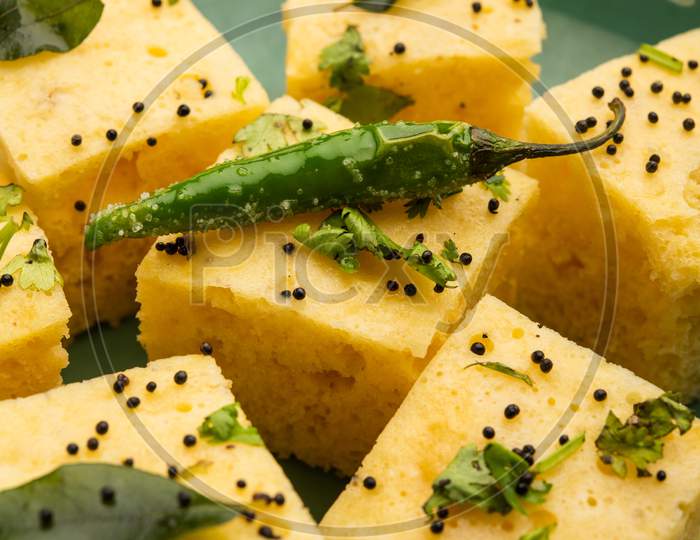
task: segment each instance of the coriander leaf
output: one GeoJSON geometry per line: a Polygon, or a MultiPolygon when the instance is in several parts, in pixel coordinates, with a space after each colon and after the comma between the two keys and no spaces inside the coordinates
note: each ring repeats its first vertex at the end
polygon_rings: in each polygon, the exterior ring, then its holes
{"type": "Polygon", "coordinates": [[[387,11],[393,6],[396,0],[353,0],[353,5],[369,11],[378,13],[387,11]]]}
{"type": "Polygon", "coordinates": [[[499,362],[475,362],[466,366],[465,369],[475,366],[479,366],[487,368],[515,378],[520,380],[532,387],[534,384],[532,380],[529,376],[499,362]]]}
{"type": "Polygon", "coordinates": [[[355,122],[363,124],[374,123],[389,119],[405,108],[414,104],[414,100],[409,96],[398,94],[389,89],[363,84],[347,90],[340,99],[340,104],[336,108],[336,112],[355,122]]]}
{"type": "Polygon", "coordinates": [[[9,184],[0,186],[0,217],[7,215],[7,211],[9,207],[16,206],[20,204],[22,200],[23,192],[22,188],[14,184],[9,184]]]}
{"type": "Polygon", "coordinates": [[[528,504],[537,505],[544,504],[546,501],[546,496],[552,489],[552,484],[545,481],[538,481],[531,484],[526,494],[522,496],[523,501],[530,503],[528,504]]]}
{"type": "Polygon", "coordinates": [[[433,495],[424,503],[423,510],[427,515],[432,516],[437,509],[451,505],[464,503],[478,507],[487,512],[498,512],[504,515],[511,511],[511,507],[499,489],[496,480],[487,466],[482,452],[478,451],[476,445],[471,444],[460,449],[456,456],[443,473],[439,475],[433,484],[433,495]]]}
{"type": "Polygon", "coordinates": [[[113,540],[167,540],[178,537],[188,532],[225,523],[237,516],[237,511],[210,500],[172,480],[129,467],[92,463],[77,463],[62,466],[50,473],[18,487],[0,492],[0,537],[16,540],[33,540],[46,537],[55,540],[69,540],[93,538],[103,538],[113,540]],[[38,516],[42,509],[51,510],[53,519],[50,530],[43,529],[38,516]],[[103,504],[100,494],[104,487],[112,488],[115,502],[103,504]],[[185,509],[178,502],[183,497],[188,497],[189,503],[185,509]]]}
{"type": "Polygon", "coordinates": [[[582,433],[564,444],[547,457],[537,462],[532,469],[535,473],[544,473],[552,469],[571,456],[582,446],[585,441],[585,433],[582,433]]]}
{"type": "Polygon", "coordinates": [[[294,229],[293,237],[311,250],[317,250],[322,254],[336,261],[344,271],[351,273],[356,272],[359,267],[359,261],[356,254],[357,252],[353,239],[353,235],[345,229],[326,225],[321,227],[313,233],[311,233],[309,224],[301,224],[294,229]]]}
{"type": "Polygon", "coordinates": [[[254,121],[241,129],[235,135],[234,142],[242,143],[242,154],[246,157],[262,154],[285,147],[292,143],[303,141],[319,136],[324,126],[316,121],[311,129],[303,129],[303,119],[293,116],[281,114],[263,114],[254,121]]]}
{"type": "Polygon", "coordinates": [[[366,55],[361,36],[356,26],[348,26],[342,37],[336,42],[324,48],[321,53],[319,65],[319,70],[330,70],[330,85],[341,90],[347,90],[363,84],[363,76],[369,74],[369,60],[366,55]]]}
{"type": "Polygon", "coordinates": [[[421,198],[412,200],[404,204],[408,218],[412,219],[419,216],[422,218],[426,215],[429,207],[432,201],[432,198],[421,198]]]}
{"type": "Polygon", "coordinates": [[[521,536],[518,540],[550,540],[550,534],[554,531],[556,527],[556,523],[535,529],[521,536]]]}
{"type": "Polygon", "coordinates": [[[633,413],[624,424],[620,420],[613,412],[609,411],[605,424],[595,443],[599,454],[604,463],[609,464],[617,475],[623,478],[627,475],[627,461],[633,462],[640,475],[648,475],[648,465],[662,459],[664,443],[661,439],[677,428],[682,436],[691,428],[695,414],[678,401],[679,397],[676,393],[664,393],[660,397],[635,404],[633,408],[633,413]]]}
{"type": "Polygon", "coordinates": [[[244,104],[246,103],[244,96],[245,91],[248,87],[251,81],[250,77],[246,76],[237,76],[235,80],[235,88],[232,93],[232,97],[237,100],[244,104]]]}
{"type": "Polygon", "coordinates": [[[412,268],[441,286],[446,286],[448,282],[456,280],[456,275],[445,261],[434,254],[427,263],[421,256],[428,250],[423,244],[417,243],[411,248],[405,249],[390,238],[363,212],[354,208],[347,207],[330,215],[321,225],[317,231],[312,233],[309,224],[298,225],[293,234],[298,241],[311,249],[316,249],[323,254],[337,261],[346,272],[355,272],[359,267],[358,253],[363,250],[368,251],[375,256],[386,260],[403,259],[412,268]]]}
{"type": "Polygon", "coordinates": [[[515,490],[517,484],[520,477],[528,471],[529,464],[522,458],[510,450],[497,443],[490,443],[484,449],[484,460],[489,470],[497,482],[501,493],[511,507],[522,514],[527,514],[519,496],[515,490]]]}
{"type": "Polygon", "coordinates": [[[238,419],[238,404],[234,403],[223,407],[206,417],[203,423],[199,426],[198,431],[201,437],[207,439],[211,443],[234,442],[256,446],[263,446],[264,444],[260,437],[256,428],[243,426],[238,419]]]}
{"type": "Polygon", "coordinates": [[[447,239],[443,245],[444,247],[441,253],[442,257],[451,262],[459,262],[459,253],[456,244],[452,239],[447,239]]]}
{"type": "Polygon", "coordinates": [[[444,287],[448,282],[457,280],[457,276],[450,266],[437,255],[433,254],[432,258],[426,263],[421,256],[429,249],[423,243],[415,243],[412,248],[402,251],[403,255],[409,266],[435,283],[444,287]]]}
{"type": "Polygon", "coordinates": [[[9,261],[5,267],[0,273],[12,275],[20,271],[19,282],[20,287],[25,290],[34,290],[48,292],[52,290],[56,284],[63,285],[63,280],[55,266],[53,260],[49,254],[46,242],[42,239],[36,239],[33,244],[32,247],[27,255],[18,255],[9,261]]]}
{"type": "Polygon", "coordinates": [[[511,193],[510,184],[504,174],[497,174],[485,180],[483,184],[485,188],[491,191],[493,195],[497,198],[507,202],[511,193]]]}
{"type": "Polygon", "coordinates": [[[78,46],[90,33],[101,18],[104,6],[100,0],[0,0],[0,60],[12,60],[34,55],[42,51],[66,52],[78,46]]]}
{"type": "Polygon", "coordinates": [[[649,44],[642,44],[639,49],[639,54],[648,57],[649,60],[665,68],[677,73],[681,73],[683,70],[683,64],[679,59],[668,54],[649,44]]]}

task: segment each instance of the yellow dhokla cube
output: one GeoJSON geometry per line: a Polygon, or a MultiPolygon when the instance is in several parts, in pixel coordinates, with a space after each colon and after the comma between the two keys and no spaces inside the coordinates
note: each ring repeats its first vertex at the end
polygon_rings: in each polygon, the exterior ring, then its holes
{"type": "MultiPolygon", "coordinates": [[[[595,116],[598,125],[583,137],[603,129],[608,113],[605,103],[615,95],[624,99],[628,117],[622,130],[624,141],[592,153],[594,169],[590,177],[581,157],[568,157],[529,162],[526,170],[540,180],[541,198],[516,231],[504,268],[512,284],[498,294],[521,311],[582,344],[601,350],[609,329],[613,333],[606,356],[658,385],[700,397],[700,164],[700,130],[691,126],[700,120],[698,101],[687,102],[686,94],[694,98],[700,94],[700,76],[686,65],[680,75],[635,55],[612,60],[551,91],[552,96],[573,122],[595,116]],[[605,304],[606,278],[609,284],[608,307],[616,300],[616,313],[606,310],[606,317],[614,316],[602,323],[600,340],[596,340],[605,304]],[[635,95],[627,98],[618,83],[626,79],[635,95]],[[603,231],[608,209],[612,215],[607,227],[607,248],[603,231]],[[600,99],[593,96],[593,88],[599,86],[606,94],[600,99]],[[615,284],[615,264],[619,264],[619,282],[615,284]],[[632,70],[628,77],[621,75],[624,67],[632,70]]],[[[538,100],[527,109],[526,124],[528,140],[557,142],[571,139],[568,132],[544,100],[538,100]]],[[[700,58],[700,29],[661,42],[657,48],[684,61],[700,58]]]]}
{"type": "Polygon", "coordinates": [[[73,311],[72,331],[83,329],[98,318],[114,323],[134,309],[134,272],[149,243],[145,241],[105,249],[94,255],[84,253],[82,232],[88,215],[83,203],[90,201],[95,190],[95,209],[109,203],[133,200],[142,193],[192,175],[212,162],[230,141],[236,129],[259,114],[267,104],[267,95],[237,54],[225,42],[210,52],[205,48],[220,36],[188,0],[154,6],[148,1],[106,0],[102,18],[83,44],[66,54],[44,53],[20,60],[0,62],[0,161],[6,160],[15,180],[26,189],[26,200],[41,220],[54,249],[57,264],[64,277],[66,295],[73,311]],[[114,143],[106,136],[108,130],[115,130],[121,136],[114,143]],[[138,114],[131,106],[143,101],[145,110],[138,114]],[[79,146],[72,145],[73,135],[81,136],[79,146]],[[84,287],[87,302],[83,305],[81,291],[84,287]],[[93,300],[97,302],[99,314],[94,313],[93,300]]]}
{"type": "MultiPolygon", "coordinates": [[[[464,193],[445,199],[442,210],[431,208],[423,219],[409,220],[400,201],[370,215],[383,231],[402,245],[410,245],[420,232],[425,236],[425,244],[439,253],[444,240],[453,239],[460,251],[471,253],[473,262],[467,266],[455,265],[461,287],[435,294],[432,282],[405,266],[362,255],[358,273],[344,273],[335,262],[298,244],[290,256],[283,251],[297,225],[308,221],[314,228],[326,214],[305,215],[245,229],[230,239],[225,231],[195,237],[195,254],[189,259],[151,250],[137,271],[141,341],[152,359],[177,351],[196,352],[204,341],[211,345],[224,373],[232,375],[234,390],[273,451],[284,455],[293,454],[311,464],[352,473],[440,343],[440,335],[459,321],[464,309],[473,305],[486,288],[496,256],[507,238],[508,228],[536,193],[535,181],[515,171],[508,172],[513,194],[495,215],[486,210],[492,194],[481,185],[470,186],[464,193]],[[387,280],[397,280],[401,288],[411,282],[418,288],[415,297],[387,290],[387,280]],[[305,299],[285,298],[279,293],[304,287],[305,299]]],[[[312,101],[283,98],[272,104],[270,111],[313,120],[314,125],[332,131],[350,126],[348,121],[312,101]]],[[[240,147],[224,154],[230,159],[238,154],[240,147]]]]}
{"type": "Polygon", "coordinates": [[[473,444],[481,450],[490,442],[520,449],[529,444],[535,447],[534,462],[551,455],[559,446],[558,438],[565,433],[571,441],[585,433],[585,442],[562,463],[538,477],[553,485],[543,504],[526,504],[528,515],[491,513],[472,507],[450,509],[448,517],[441,522],[443,539],[522,539],[526,533],[556,523],[553,534],[535,537],[568,540],[603,538],[614,540],[694,540],[700,532],[700,429],[695,427],[680,437],[678,430],[664,437],[663,457],[650,467],[650,472],[666,471],[665,481],[638,477],[631,471],[622,479],[601,461],[595,443],[611,410],[624,422],[633,412],[633,404],[660,397],[662,390],[530,320],[489,295],[478,304],[464,330],[453,335],[427,367],[362,464],[361,469],[324,518],[322,528],[330,538],[339,527],[363,537],[404,539],[435,539],[421,507],[433,493],[432,484],[463,447],[473,444]],[[516,377],[482,367],[464,368],[474,362],[498,362],[532,378],[532,388],[516,377]],[[530,358],[534,351],[542,351],[553,363],[553,370],[544,374],[530,358]],[[510,403],[519,406],[520,414],[508,420],[503,412],[510,403]],[[364,486],[366,477],[374,478],[376,486],[372,491],[364,486]],[[601,400],[598,390],[606,390],[607,397],[601,400]],[[483,430],[488,425],[495,434],[483,430]],[[484,348],[472,347],[478,341],[484,348]]]}
{"type": "MultiPolygon", "coordinates": [[[[68,323],[70,312],[61,286],[57,284],[50,290],[46,292],[22,288],[15,277],[11,286],[0,286],[0,311],[3,323],[0,327],[0,399],[14,398],[47,390],[61,383],[61,371],[68,363],[68,357],[61,341],[68,336],[68,323]]],[[[45,238],[44,232],[34,223],[27,229],[21,229],[14,234],[0,259],[0,272],[15,257],[29,252],[35,240],[45,238]]],[[[20,224],[24,212],[31,212],[22,204],[9,208],[6,215],[20,224]]],[[[1,230],[6,223],[0,223],[1,230]]]]}
{"type": "Polygon", "coordinates": [[[329,86],[329,72],[319,70],[320,53],[324,48],[340,39],[348,26],[356,26],[361,36],[370,62],[370,73],[365,82],[409,97],[416,103],[400,111],[395,117],[407,120],[430,121],[438,119],[465,120],[508,136],[519,136],[523,109],[532,100],[528,80],[539,72],[531,58],[540,52],[545,30],[539,6],[511,0],[486,1],[478,13],[462,0],[399,0],[385,13],[372,13],[339,0],[336,5],[323,0],[286,0],[285,5],[285,26],[288,38],[287,59],[287,92],[295,98],[311,98],[321,102],[338,92],[329,86]]]}
{"type": "MultiPolygon", "coordinates": [[[[0,451],[0,490],[15,487],[43,475],[64,464],[90,462],[122,464],[128,459],[131,466],[155,474],[166,475],[172,466],[183,475],[178,478],[195,486],[204,484],[211,491],[260,513],[255,522],[236,518],[226,524],[186,536],[193,539],[260,538],[258,530],[262,523],[277,520],[272,532],[280,538],[298,539],[312,536],[293,531],[292,524],[312,526],[313,521],[280,467],[266,448],[242,443],[222,444],[200,437],[193,446],[183,445],[183,436],[198,433],[197,429],[208,415],[236,401],[226,380],[212,358],[192,355],[161,360],[124,372],[129,381],[120,395],[113,390],[114,374],[61,387],[36,396],[0,402],[0,436],[9,442],[0,451]],[[285,501],[282,505],[253,501],[253,493],[283,494],[285,501]],[[124,400],[137,396],[141,401],[136,408],[126,408],[124,400]],[[102,435],[96,432],[97,422],[106,422],[108,431],[102,435]],[[180,371],[185,371],[187,381],[176,383],[173,376],[180,371]],[[87,447],[87,441],[94,437],[99,445],[93,450],[87,447]],[[67,447],[72,444],[77,445],[77,453],[70,454],[67,447]],[[146,385],[155,382],[155,390],[147,392],[146,385]],[[237,480],[245,480],[246,488],[237,487],[237,480]]],[[[249,423],[240,409],[238,418],[244,426],[249,423]]]]}

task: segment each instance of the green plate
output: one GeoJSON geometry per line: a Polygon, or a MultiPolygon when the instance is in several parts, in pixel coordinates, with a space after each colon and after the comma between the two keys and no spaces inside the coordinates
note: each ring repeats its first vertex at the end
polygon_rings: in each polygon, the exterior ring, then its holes
{"type": "MultiPolygon", "coordinates": [[[[542,81],[549,86],[561,83],[613,57],[634,52],[642,42],[654,43],[674,34],[700,26],[700,6],[695,6],[695,0],[540,0],[548,30],[548,36],[538,60],[542,67],[542,81]]],[[[278,26],[255,32],[235,42],[234,46],[273,98],[284,94],[284,71],[285,43],[283,31],[278,26]]],[[[309,467],[295,460],[280,460],[289,477],[316,518],[320,519],[344,486],[345,480],[309,467]]],[[[200,9],[223,32],[255,17],[279,10],[281,0],[194,0],[200,9]]],[[[113,367],[118,370],[145,364],[146,358],[136,339],[138,329],[136,321],[131,319],[117,329],[105,328],[103,334],[113,367]]],[[[95,355],[88,338],[84,335],[76,338],[69,348],[71,365],[63,372],[66,383],[98,376],[106,359],[95,355]]]]}

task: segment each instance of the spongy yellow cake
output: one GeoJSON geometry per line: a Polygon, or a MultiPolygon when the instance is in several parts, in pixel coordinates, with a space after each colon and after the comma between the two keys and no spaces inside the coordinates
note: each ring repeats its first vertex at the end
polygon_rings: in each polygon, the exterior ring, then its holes
{"type": "Polygon", "coordinates": [[[214,42],[219,35],[189,1],[167,2],[156,8],[149,1],[106,0],[102,18],[84,43],[64,55],[46,52],[28,58],[0,63],[0,161],[5,160],[16,181],[26,189],[26,199],[41,220],[54,249],[57,263],[64,277],[66,294],[74,313],[70,328],[79,331],[95,320],[93,297],[99,306],[99,319],[114,322],[133,311],[134,271],[149,242],[136,242],[103,250],[93,258],[83,254],[82,239],[83,228],[91,208],[86,208],[96,186],[109,178],[108,189],[96,192],[96,206],[136,199],[142,192],[188,177],[212,162],[230,141],[236,129],[259,114],[267,103],[267,95],[237,54],[225,43],[214,42]],[[87,315],[82,302],[81,286],[85,286],[87,315]]]}
{"type": "Polygon", "coordinates": [[[410,97],[416,103],[398,112],[396,118],[427,121],[438,119],[465,120],[510,136],[518,136],[523,109],[532,99],[527,79],[538,74],[538,68],[530,59],[540,52],[545,31],[540,8],[533,2],[500,0],[478,3],[481,9],[477,11],[467,2],[459,0],[399,0],[385,13],[371,13],[342,0],[330,3],[324,0],[288,0],[284,3],[288,41],[287,68],[288,93],[297,98],[311,98],[321,102],[338,92],[329,86],[329,73],[319,69],[320,54],[324,48],[339,40],[348,26],[355,26],[360,34],[370,62],[366,83],[391,90],[398,94],[410,97]]]}
{"type": "MultiPolygon", "coordinates": [[[[221,540],[225,538],[260,538],[258,529],[273,518],[280,523],[271,529],[276,538],[295,539],[313,537],[293,531],[292,523],[311,525],[313,521],[279,466],[265,447],[246,444],[215,444],[200,436],[193,446],[183,444],[184,435],[199,433],[198,428],[211,413],[236,401],[213,359],[193,355],[154,361],[146,368],[136,368],[123,372],[129,381],[122,393],[115,393],[113,386],[117,377],[111,375],[66,386],[32,397],[0,402],[0,415],[3,419],[0,434],[4,440],[14,441],[0,449],[0,490],[15,487],[47,473],[63,464],[100,462],[129,465],[142,470],[166,476],[176,470],[179,480],[195,486],[203,483],[209,490],[259,513],[260,518],[252,521],[236,518],[224,525],[186,536],[193,539],[221,540]],[[283,504],[270,504],[253,500],[254,493],[283,494],[283,504]],[[127,398],[140,398],[138,406],[130,408],[125,405],[127,398]],[[246,487],[237,487],[239,480],[243,480],[246,487]]],[[[249,424],[240,410],[239,419],[244,426],[249,424]]]]}
{"type": "MultiPolygon", "coordinates": [[[[527,539],[576,540],[603,538],[614,540],[694,540],[700,532],[700,429],[694,427],[681,436],[677,430],[663,437],[663,457],[648,467],[652,477],[637,477],[632,468],[624,478],[615,475],[595,446],[610,411],[623,421],[632,415],[634,404],[661,396],[662,390],[517,313],[497,299],[487,296],[476,307],[463,331],[454,334],[427,367],[343,494],[325,516],[321,529],[330,537],[342,530],[360,538],[427,539],[431,538],[497,540],[527,539]],[[513,510],[505,515],[473,507],[453,507],[430,524],[421,507],[433,495],[432,485],[462,448],[474,444],[481,452],[490,442],[517,449],[525,455],[533,445],[535,467],[570,442],[570,456],[547,472],[537,476],[534,485],[543,480],[553,485],[542,504],[525,503],[526,516],[513,510]],[[530,378],[533,386],[514,376],[484,367],[464,367],[477,361],[498,363],[530,378]],[[531,360],[541,352],[554,366],[547,373],[531,360]],[[527,537],[523,535],[557,524],[551,534],[527,537]],[[510,406],[519,406],[519,414],[507,414],[510,406]],[[580,448],[573,442],[586,437],[580,448]]],[[[540,367],[547,364],[540,356],[540,367]]]]}
{"type": "MultiPolygon", "coordinates": [[[[685,63],[700,58],[700,29],[660,42],[658,49],[680,59],[685,67],[680,74],[634,55],[615,59],[551,91],[551,96],[564,114],[574,122],[597,117],[597,125],[588,133],[603,130],[607,100],[620,95],[628,109],[621,143],[594,151],[592,177],[588,175],[581,156],[528,162],[527,171],[541,181],[541,196],[538,204],[525,218],[515,233],[505,270],[512,280],[510,289],[499,294],[523,312],[587,346],[594,346],[603,310],[607,268],[609,308],[616,302],[608,359],[628,367],[641,376],[667,388],[679,389],[697,396],[700,380],[700,137],[698,100],[700,75],[685,63]],[[613,220],[607,226],[607,247],[604,243],[603,220],[610,212],[613,220]],[[620,265],[617,285],[615,264],[620,265]],[[630,70],[627,76],[622,73],[624,67],[630,70]]],[[[561,120],[542,98],[528,108],[526,118],[527,139],[541,141],[563,141],[571,138],[561,120]]],[[[611,324],[604,322],[601,331],[604,339],[611,324]]]]}
{"type": "MultiPolygon", "coordinates": [[[[0,285],[0,311],[2,318],[0,329],[0,399],[24,396],[47,390],[61,383],[61,371],[68,363],[68,356],[62,345],[62,340],[68,336],[68,321],[70,313],[61,285],[57,282],[48,292],[21,287],[15,273],[11,285],[5,286],[0,285]]],[[[13,235],[3,254],[0,252],[0,275],[10,261],[19,256],[26,256],[36,239],[45,239],[44,233],[36,223],[26,228],[22,228],[13,235]]],[[[20,204],[7,209],[7,216],[19,224],[25,212],[31,212],[25,205],[20,204]]],[[[3,232],[7,222],[2,222],[0,228],[3,232]]],[[[37,221],[35,215],[31,221],[37,221]]]]}
{"type": "MultiPolygon", "coordinates": [[[[536,193],[534,180],[510,170],[511,197],[494,215],[487,210],[491,193],[481,185],[472,185],[462,194],[445,199],[442,210],[432,208],[423,219],[408,219],[400,202],[370,215],[383,231],[404,246],[422,232],[425,244],[439,253],[444,241],[452,238],[459,251],[472,255],[468,266],[454,265],[461,287],[434,293],[432,282],[407,267],[362,255],[358,272],[348,275],[334,262],[293,242],[292,232],[299,223],[308,222],[314,227],[327,215],[307,215],[237,231],[218,231],[195,237],[195,254],[188,258],[152,249],[137,271],[141,340],[150,358],[211,347],[225,374],[232,376],[234,390],[273,451],[283,455],[294,454],[309,463],[350,473],[355,469],[440,342],[440,334],[459,321],[464,308],[473,305],[487,286],[496,256],[506,240],[509,227],[536,193]],[[299,287],[306,291],[303,300],[280,295],[299,287]],[[402,289],[412,283],[417,287],[416,296],[407,296],[402,289]],[[387,290],[388,280],[398,281],[396,291],[387,290]],[[293,251],[288,255],[282,247],[291,241],[293,251]]],[[[348,126],[349,121],[310,101],[284,98],[274,103],[269,111],[312,120],[315,126],[331,132],[348,126]]],[[[234,159],[241,147],[224,155],[234,159]]]]}

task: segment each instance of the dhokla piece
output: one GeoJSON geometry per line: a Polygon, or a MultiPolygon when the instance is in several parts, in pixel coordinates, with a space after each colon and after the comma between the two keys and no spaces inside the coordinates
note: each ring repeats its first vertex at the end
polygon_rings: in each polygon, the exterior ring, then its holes
{"type": "MultiPolygon", "coordinates": [[[[402,400],[451,324],[458,324],[462,312],[478,300],[486,287],[498,252],[506,240],[508,228],[537,192],[535,181],[515,171],[508,171],[512,192],[509,202],[502,202],[496,214],[487,210],[492,194],[480,184],[466,188],[464,193],[443,200],[443,209],[431,208],[425,217],[409,220],[400,201],[370,215],[387,235],[402,245],[410,245],[422,232],[425,244],[439,253],[445,240],[452,239],[468,265],[453,264],[461,286],[434,293],[434,284],[407,266],[361,254],[359,272],[346,274],[336,262],[293,241],[292,233],[297,225],[309,222],[314,230],[327,213],[297,216],[278,223],[270,223],[231,232],[225,230],[194,236],[195,253],[189,258],[157,250],[175,237],[165,238],[146,256],[137,273],[141,342],[152,359],[178,351],[212,350],[224,372],[234,380],[234,390],[272,450],[283,455],[293,454],[310,464],[352,473],[402,400]]],[[[287,97],[274,102],[269,111],[312,121],[315,128],[331,131],[350,126],[347,120],[309,100],[296,101],[287,97]]],[[[241,147],[224,154],[234,159],[241,147]]]]}
{"type": "MultiPolygon", "coordinates": [[[[57,282],[48,292],[21,287],[17,275],[13,275],[11,281],[6,277],[0,280],[0,311],[3,323],[0,327],[0,399],[14,398],[44,391],[61,384],[61,370],[68,365],[68,357],[61,340],[68,337],[68,322],[71,313],[61,286],[57,282]]],[[[36,239],[46,240],[44,233],[35,223],[15,232],[0,259],[0,273],[16,256],[26,256],[36,239]]],[[[7,209],[7,216],[19,225],[26,211],[33,216],[25,205],[20,204],[7,209]]],[[[1,222],[0,227],[2,231],[7,222],[1,222]]]]}
{"type": "MultiPolygon", "coordinates": [[[[700,30],[694,30],[660,43],[657,48],[683,61],[681,74],[634,55],[615,59],[551,91],[552,97],[581,132],[598,132],[605,127],[606,102],[616,95],[623,99],[627,108],[626,124],[609,146],[592,152],[594,168],[590,177],[582,159],[574,156],[528,163],[526,170],[540,181],[542,197],[516,228],[502,267],[512,283],[496,294],[524,313],[544,323],[585,346],[594,347],[604,305],[607,266],[610,272],[608,298],[616,301],[611,342],[605,356],[662,387],[700,397],[700,129],[692,127],[700,120],[700,73],[693,60],[700,60],[700,30]],[[608,207],[612,214],[607,241],[612,250],[606,255],[602,219],[608,207]],[[615,262],[619,267],[619,280],[615,289],[615,262]],[[599,202],[595,191],[607,193],[599,202]]],[[[526,110],[527,139],[549,142],[569,141],[572,137],[544,100],[538,100],[526,110]]],[[[601,328],[604,338],[608,324],[601,328]]]]}
{"type": "Polygon", "coordinates": [[[310,98],[321,102],[338,94],[338,90],[331,87],[328,70],[319,70],[321,50],[339,40],[349,26],[357,27],[369,61],[369,74],[363,81],[368,85],[390,90],[399,95],[410,97],[415,103],[397,112],[395,119],[426,121],[439,119],[464,120],[509,136],[519,136],[523,109],[532,100],[527,75],[538,76],[538,66],[530,59],[540,52],[545,29],[539,7],[533,3],[498,0],[482,3],[479,12],[461,0],[399,0],[385,13],[373,13],[339,0],[337,6],[321,0],[287,0],[285,27],[288,39],[286,70],[288,93],[297,98],[310,98]],[[323,10],[322,14],[309,15],[310,9],[323,10]],[[467,35],[455,35],[454,27],[467,35]],[[407,14],[397,13],[401,8],[408,10],[407,14]]]}
{"type": "MultiPolygon", "coordinates": [[[[96,462],[122,464],[155,474],[177,478],[195,488],[201,484],[224,501],[246,505],[249,510],[259,512],[259,519],[249,521],[236,517],[226,524],[187,536],[194,539],[260,538],[259,529],[275,518],[279,524],[271,528],[275,538],[297,539],[310,537],[291,530],[291,524],[313,525],[312,519],[279,466],[265,447],[241,442],[229,443],[216,441],[198,434],[198,428],[208,416],[225,406],[235,403],[229,384],[212,358],[194,355],[171,358],[152,362],[148,366],[61,387],[42,394],[0,403],[0,436],[13,442],[0,449],[0,489],[9,489],[41,476],[64,464],[96,462]]],[[[237,420],[244,426],[250,425],[239,407],[237,420]]]]}
{"type": "Polygon", "coordinates": [[[631,467],[625,478],[615,475],[595,446],[610,411],[623,421],[631,416],[636,403],[661,397],[663,391],[623,368],[613,364],[523,316],[494,297],[485,296],[469,316],[469,324],[460,332],[452,335],[421,376],[344,492],[327,513],[321,528],[331,538],[334,527],[352,528],[363,538],[376,526],[385,526],[385,533],[373,538],[414,539],[517,539],[539,528],[557,524],[551,535],[534,537],[568,540],[603,538],[614,540],[693,540],[700,532],[700,429],[694,427],[681,436],[677,430],[663,437],[663,457],[648,467],[653,476],[638,478],[631,467]],[[463,448],[473,444],[479,451],[494,443],[533,457],[536,469],[542,457],[549,458],[568,441],[577,440],[583,433],[585,440],[570,456],[540,477],[552,486],[543,504],[525,504],[527,516],[513,510],[504,514],[473,507],[453,508],[430,524],[421,507],[433,494],[433,484],[463,448]],[[529,377],[533,386],[510,374],[480,366],[465,367],[475,362],[497,363],[529,377]]]}
{"type": "Polygon", "coordinates": [[[87,39],[78,47],[64,54],[46,52],[24,59],[0,62],[0,157],[13,172],[13,180],[25,188],[27,202],[38,215],[54,249],[57,264],[65,280],[65,292],[74,314],[70,324],[73,334],[99,319],[115,323],[134,310],[135,270],[151,242],[144,241],[108,248],[94,255],[83,253],[83,231],[89,212],[110,203],[133,200],[142,193],[190,176],[210,164],[229,143],[235,130],[259,114],[268,103],[266,93],[237,54],[225,43],[210,53],[198,55],[219,36],[189,0],[160,3],[106,0],[102,18],[87,39]],[[97,185],[95,208],[87,207],[97,185]],[[97,179],[110,177],[105,190],[97,179]],[[94,313],[93,300],[97,302],[99,314],[94,313]]]}

